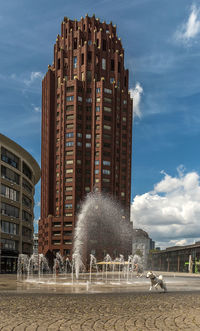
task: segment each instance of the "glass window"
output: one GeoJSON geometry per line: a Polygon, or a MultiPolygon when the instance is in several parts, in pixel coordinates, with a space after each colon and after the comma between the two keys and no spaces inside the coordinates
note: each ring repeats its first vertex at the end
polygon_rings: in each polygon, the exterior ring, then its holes
{"type": "Polygon", "coordinates": [[[86,134],[86,139],[91,139],[91,134],[86,134]]]}
{"type": "Polygon", "coordinates": [[[73,173],[73,169],[68,169],[67,168],[66,173],[73,173]]]}
{"type": "Polygon", "coordinates": [[[109,161],[103,160],[103,165],[110,166],[111,162],[109,161]]]}
{"type": "Polygon", "coordinates": [[[66,138],[72,138],[74,135],[74,133],[72,132],[70,132],[66,134],[66,138]]]}
{"type": "Polygon", "coordinates": [[[102,58],[102,69],[105,70],[106,70],[106,59],[102,58]]]}
{"type": "Polygon", "coordinates": [[[77,137],[82,138],[82,133],[77,133],[77,137]]]}
{"type": "Polygon", "coordinates": [[[19,208],[12,206],[6,203],[3,203],[2,201],[1,206],[1,213],[4,215],[11,216],[17,218],[19,218],[19,208]]]}
{"type": "Polygon", "coordinates": [[[77,142],[77,146],[82,147],[82,142],[77,142]]]}
{"type": "Polygon", "coordinates": [[[96,106],[96,112],[100,112],[100,106],[96,106]]]}
{"type": "Polygon", "coordinates": [[[113,84],[115,80],[114,79],[112,76],[110,79],[110,83],[113,84]]]}
{"type": "Polygon", "coordinates": [[[95,174],[99,174],[99,170],[97,169],[95,169],[95,174]]]}
{"type": "Polygon", "coordinates": [[[3,147],[1,149],[1,157],[2,161],[3,161],[16,168],[19,169],[19,158],[12,153],[8,151],[8,150],[3,147]]]}
{"type": "Polygon", "coordinates": [[[100,103],[101,99],[99,96],[97,99],[96,97],[96,102],[99,103],[100,103]]]}
{"type": "Polygon", "coordinates": [[[65,204],[65,208],[68,209],[72,209],[72,204],[65,204]]]}
{"type": "Polygon", "coordinates": [[[23,194],[22,199],[22,204],[28,208],[30,208],[28,209],[32,208],[32,201],[27,197],[23,194]]]}
{"type": "Polygon", "coordinates": [[[66,120],[73,120],[74,119],[74,115],[68,115],[67,117],[66,115],[66,120]]]}
{"type": "Polygon", "coordinates": [[[111,130],[111,126],[107,125],[102,126],[105,128],[103,129],[110,130],[111,130]]]}
{"type": "Polygon", "coordinates": [[[86,148],[90,148],[91,147],[91,143],[86,143],[86,148]]]}
{"type": "Polygon", "coordinates": [[[66,107],[66,111],[73,111],[74,110],[74,106],[73,105],[69,105],[67,106],[66,107]]]}
{"type": "Polygon", "coordinates": [[[110,175],[110,170],[104,169],[103,170],[103,174],[110,175]]]}
{"type": "Polygon", "coordinates": [[[74,142],[72,141],[68,141],[70,142],[66,142],[66,147],[70,147],[74,145],[74,142]]]}
{"type": "Polygon", "coordinates": [[[23,162],[23,172],[31,181],[32,177],[32,172],[30,168],[29,168],[25,162],[23,162]]]}
{"type": "Polygon", "coordinates": [[[112,103],[112,99],[110,98],[104,97],[104,101],[108,103],[112,103]]]}
{"type": "Polygon", "coordinates": [[[112,90],[107,88],[104,88],[104,92],[110,94],[112,94],[112,90]]]}
{"type": "Polygon", "coordinates": [[[73,67],[76,68],[77,68],[77,56],[74,56],[73,59],[73,67]]]}
{"type": "Polygon", "coordinates": [[[71,96],[67,96],[66,99],[67,102],[73,101],[74,100],[74,96],[72,94],[71,96]]]}
{"type": "Polygon", "coordinates": [[[92,103],[92,98],[86,98],[86,102],[91,103],[92,103]]]}
{"type": "Polygon", "coordinates": [[[10,181],[19,185],[19,182],[20,176],[10,169],[3,166],[1,166],[1,176],[2,178],[6,178],[7,180],[11,180],[10,181]]]}
{"type": "Polygon", "coordinates": [[[101,88],[96,88],[96,93],[100,93],[101,92],[101,88]]]}
{"type": "Polygon", "coordinates": [[[73,164],[73,160],[67,160],[66,163],[66,165],[73,164]]]}

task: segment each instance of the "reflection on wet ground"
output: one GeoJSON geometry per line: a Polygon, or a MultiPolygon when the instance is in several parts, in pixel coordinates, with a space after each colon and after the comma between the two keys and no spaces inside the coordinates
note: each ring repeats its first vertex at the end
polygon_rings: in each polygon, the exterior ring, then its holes
{"type": "MultiPolygon", "coordinates": [[[[117,292],[115,293],[126,292],[145,292],[149,290],[150,284],[150,280],[144,276],[137,278],[135,274],[131,279],[123,279],[122,274],[120,279],[118,278],[118,274],[110,273],[107,279],[102,281],[101,277],[94,274],[90,282],[87,274],[82,274],[79,280],[74,279],[72,280],[70,275],[65,276],[61,275],[57,276],[56,278],[51,275],[31,278],[28,281],[26,278],[18,280],[17,279],[16,275],[0,275],[0,292],[5,291],[30,292],[49,293],[55,292],[58,293],[110,293],[117,292]]],[[[176,274],[163,276],[169,292],[179,291],[200,291],[200,277],[186,276],[176,276],[176,274]]]]}

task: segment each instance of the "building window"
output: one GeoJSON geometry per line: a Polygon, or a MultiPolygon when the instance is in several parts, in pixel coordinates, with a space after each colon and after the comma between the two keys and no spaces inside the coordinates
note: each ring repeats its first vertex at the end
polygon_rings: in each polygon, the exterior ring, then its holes
{"type": "Polygon", "coordinates": [[[85,192],[90,192],[90,187],[85,187],[85,192]]]}
{"type": "Polygon", "coordinates": [[[105,70],[106,70],[106,59],[102,58],[102,69],[105,70]]]}
{"type": "Polygon", "coordinates": [[[99,165],[99,160],[95,160],[95,165],[99,165]]]}
{"type": "Polygon", "coordinates": [[[92,77],[92,75],[91,71],[87,71],[87,75],[86,78],[87,76],[87,81],[91,81],[92,77]]]}
{"type": "Polygon", "coordinates": [[[104,101],[108,103],[112,103],[112,99],[110,98],[104,97],[104,101]]]}
{"type": "Polygon", "coordinates": [[[106,41],[107,40],[103,39],[103,51],[106,51],[106,41]]]}
{"type": "Polygon", "coordinates": [[[86,102],[91,103],[92,103],[92,98],[86,98],[86,102]]]}
{"type": "Polygon", "coordinates": [[[92,44],[92,40],[88,40],[88,45],[91,46],[92,44]]]}
{"type": "Polygon", "coordinates": [[[82,133],[77,133],[77,137],[80,138],[82,138],[82,133]]]}
{"type": "Polygon", "coordinates": [[[114,71],[114,59],[111,59],[111,71],[114,71]]]}
{"type": "Polygon", "coordinates": [[[101,88],[96,88],[96,93],[100,93],[101,92],[101,88]]]}
{"type": "Polygon", "coordinates": [[[74,100],[74,96],[72,94],[71,96],[67,96],[66,99],[67,102],[70,102],[74,100]]]}
{"type": "Polygon", "coordinates": [[[96,106],[96,112],[100,112],[100,106],[96,106]]]}
{"type": "Polygon", "coordinates": [[[112,94],[112,90],[107,88],[104,88],[104,92],[108,94],[112,94]]]}
{"type": "Polygon", "coordinates": [[[74,115],[67,115],[66,118],[66,120],[73,120],[74,119],[74,115]]]}
{"type": "Polygon", "coordinates": [[[110,79],[110,83],[112,84],[116,81],[115,80],[112,76],[110,79]]]}
{"type": "Polygon", "coordinates": [[[67,92],[73,92],[74,90],[74,86],[68,86],[66,89],[67,92]]]}
{"type": "Polygon", "coordinates": [[[16,235],[20,234],[19,233],[19,225],[14,223],[3,221],[1,223],[1,231],[4,233],[16,235]]]}
{"type": "Polygon", "coordinates": [[[66,183],[71,182],[73,182],[73,178],[71,177],[67,178],[65,180],[66,183]]]}
{"type": "Polygon", "coordinates": [[[74,56],[73,59],[73,67],[76,68],[77,68],[77,56],[74,56]]]}
{"type": "Polygon", "coordinates": [[[28,208],[31,209],[32,207],[32,202],[29,198],[24,195],[22,197],[22,204],[28,208]]]}
{"type": "Polygon", "coordinates": [[[97,99],[96,97],[96,102],[99,103],[100,103],[101,99],[99,96],[97,99]]]}
{"type": "Polygon", "coordinates": [[[67,106],[66,107],[66,111],[73,111],[74,110],[74,106],[73,105],[69,105],[67,106]]]}
{"type": "Polygon", "coordinates": [[[66,163],[66,165],[73,164],[73,160],[67,160],[66,163]]]}
{"type": "Polygon", "coordinates": [[[86,143],[86,148],[91,148],[91,143],[86,143]]]}
{"type": "Polygon", "coordinates": [[[66,138],[72,138],[74,135],[74,133],[72,132],[70,132],[66,134],[66,138]]]}
{"type": "MultiPolygon", "coordinates": [[[[68,129],[73,129],[74,125],[72,124],[67,124],[66,127],[68,129]]],[[[67,119],[67,118],[66,117],[66,119],[67,119]]]]}
{"type": "Polygon", "coordinates": [[[72,195],[67,195],[66,197],[65,195],[65,200],[72,200],[73,196],[72,198],[72,195]]]}
{"type": "Polygon", "coordinates": [[[111,162],[109,161],[103,160],[103,165],[108,166],[112,165],[111,164],[111,162]]]}
{"type": "Polygon", "coordinates": [[[97,169],[95,169],[95,174],[99,174],[99,170],[97,169]]]}
{"type": "Polygon", "coordinates": [[[67,186],[66,188],[65,186],[65,191],[72,191],[72,186],[67,186]]]}
{"type": "Polygon", "coordinates": [[[68,209],[72,209],[72,204],[65,204],[65,208],[68,209]]]}
{"type": "Polygon", "coordinates": [[[19,201],[19,192],[9,187],[2,184],[1,185],[1,195],[5,197],[14,201],[19,201]]]}
{"type": "Polygon", "coordinates": [[[65,155],[67,156],[72,155],[73,155],[73,150],[68,150],[70,151],[66,151],[65,155]]]}
{"type": "Polygon", "coordinates": [[[3,147],[1,149],[1,157],[2,161],[3,161],[17,169],[19,169],[19,158],[12,153],[7,150],[3,147]]]}
{"type": "Polygon", "coordinates": [[[104,169],[103,168],[103,172],[102,170],[103,174],[110,175],[110,170],[104,169]]]}
{"type": "Polygon", "coordinates": [[[19,208],[12,206],[8,204],[2,202],[1,205],[1,213],[4,215],[10,216],[15,218],[19,218],[19,208]]]}
{"type": "Polygon", "coordinates": [[[69,173],[73,173],[73,169],[66,169],[66,173],[68,174],[69,173]]]}
{"type": "Polygon", "coordinates": [[[81,102],[82,102],[82,97],[80,96],[78,96],[78,101],[81,102]]]}
{"type": "Polygon", "coordinates": [[[108,183],[110,182],[110,179],[108,178],[103,178],[103,182],[108,183]]]}
{"type": "Polygon", "coordinates": [[[77,142],[77,146],[82,147],[82,142],[77,142]]]}
{"type": "Polygon", "coordinates": [[[22,185],[25,190],[30,194],[32,194],[33,187],[27,182],[29,181],[26,181],[23,177],[22,185]]]}
{"type": "Polygon", "coordinates": [[[103,128],[107,130],[111,130],[111,126],[107,125],[104,125],[103,128]]]}
{"type": "Polygon", "coordinates": [[[123,100],[123,104],[127,104],[127,100],[123,100]]]}
{"type": "Polygon", "coordinates": [[[74,145],[74,142],[72,141],[68,141],[70,142],[66,142],[66,147],[70,147],[74,145]]]}
{"type": "Polygon", "coordinates": [[[86,139],[91,139],[91,134],[86,134],[86,139]]]}
{"type": "Polygon", "coordinates": [[[81,165],[82,161],[81,160],[77,160],[77,164],[80,165],[81,165]]]}

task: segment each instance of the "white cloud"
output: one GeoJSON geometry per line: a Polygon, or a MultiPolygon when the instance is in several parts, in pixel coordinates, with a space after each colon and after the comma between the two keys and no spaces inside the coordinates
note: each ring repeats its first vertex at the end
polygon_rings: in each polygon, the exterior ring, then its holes
{"type": "Polygon", "coordinates": [[[33,104],[31,104],[33,108],[34,112],[39,113],[41,112],[41,107],[37,106],[36,106],[33,104]]]}
{"type": "Polygon", "coordinates": [[[131,215],[134,227],[146,230],[153,239],[158,243],[156,244],[162,247],[166,247],[174,245],[187,244],[191,243],[200,239],[200,178],[198,172],[183,173],[183,167],[179,168],[177,177],[173,177],[163,172],[164,178],[154,186],[154,190],[135,197],[131,207],[131,215]]]}
{"type": "Polygon", "coordinates": [[[143,89],[141,85],[137,81],[135,88],[133,88],[129,90],[131,95],[131,98],[133,98],[133,118],[137,117],[141,118],[142,116],[141,110],[140,108],[141,96],[143,92],[143,89]]]}
{"type": "Polygon", "coordinates": [[[195,4],[194,3],[191,7],[191,11],[188,20],[176,31],[175,36],[176,40],[182,41],[187,43],[189,41],[195,38],[200,32],[200,8],[197,8],[195,4]]]}
{"type": "Polygon", "coordinates": [[[41,72],[31,72],[30,77],[28,79],[24,79],[24,83],[26,86],[30,86],[33,82],[39,79],[40,80],[42,79],[43,75],[43,73],[41,72]]]}

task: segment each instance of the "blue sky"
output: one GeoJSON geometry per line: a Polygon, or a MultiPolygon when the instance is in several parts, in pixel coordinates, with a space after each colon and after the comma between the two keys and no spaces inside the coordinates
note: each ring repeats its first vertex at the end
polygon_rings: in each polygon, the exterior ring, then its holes
{"type": "MultiPolygon", "coordinates": [[[[177,169],[181,164],[184,168],[184,176],[191,173],[200,174],[200,155],[199,151],[200,131],[200,118],[199,114],[200,94],[200,67],[199,63],[200,47],[200,1],[178,0],[172,1],[158,0],[90,1],[43,0],[39,1],[17,0],[0,1],[0,42],[1,46],[0,59],[1,66],[0,75],[0,108],[1,114],[0,131],[17,142],[31,153],[40,165],[41,119],[41,80],[47,69],[48,64],[53,62],[53,46],[64,16],[74,19],[82,16],[94,14],[101,19],[117,25],[117,35],[121,37],[125,52],[126,67],[130,70],[130,86],[135,97],[135,110],[133,136],[132,193],[132,199],[136,196],[143,197],[145,193],[150,192],[166,177],[162,170],[172,178],[180,178],[177,169]]],[[[40,198],[39,185],[37,185],[35,199],[35,219],[39,218],[40,210],[39,206],[40,198]]],[[[147,228],[151,235],[151,224],[147,222],[147,228]]],[[[135,223],[140,225],[140,216],[135,223]]],[[[166,195],[166,192],[159,192],[159,195],[166,195]]],[[[200,236],[200,228],[197,236],[200,236]]]]}

